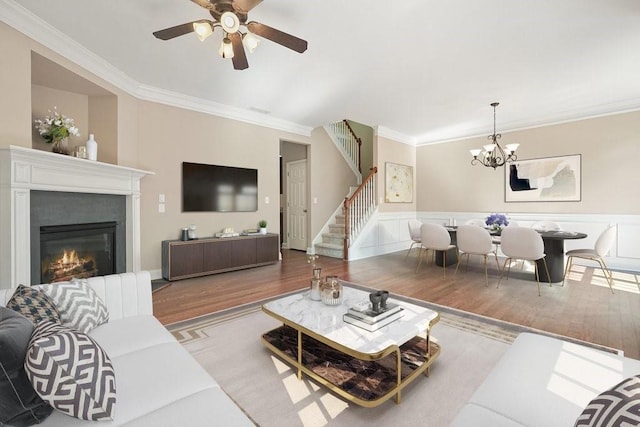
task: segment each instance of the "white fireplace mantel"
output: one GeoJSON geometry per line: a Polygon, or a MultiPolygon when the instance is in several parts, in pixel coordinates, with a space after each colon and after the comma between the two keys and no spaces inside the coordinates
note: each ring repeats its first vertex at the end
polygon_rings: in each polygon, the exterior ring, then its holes
{"type": "Polygon", "coordinates": [[[31,284],[30,269],[30,190],[122,195],[126,196],[126,271],[140,271],[140,180],[151,172],[42,151],[23,147],[11,146],[7,148],[0,148],[0,288],[13,288],[20,284],[31,284]]]}

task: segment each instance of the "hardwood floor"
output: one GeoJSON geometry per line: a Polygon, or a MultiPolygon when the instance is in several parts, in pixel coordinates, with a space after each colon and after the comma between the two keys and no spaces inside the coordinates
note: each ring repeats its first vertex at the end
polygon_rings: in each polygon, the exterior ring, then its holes
{"type": "MultiPolygon", "coordinates": [[[[520,272],[520,266],[513,266],[511,278],[503,280],[497,289],[498,278],[495,263],[489,264],[489,286],[485,288],[485,281],[480,258],[472,259],[466,272],[462,267],[456,276],[454,267],[448,268],[444,278],[441,267],[423,263],[419,271],[415,272],[417,250],[407,257],[406,251],[350,262],[321,256],[317,263],[323,275],[334,274],[345,280],[494,318],[624,350],[626,356],[640,359],[640,274],[613,272],[616,283],[615,294],[611,294],[599,269],[576,266],[565,286],[542,284],[542,296],[538,297],[533,272],[520,272]]],[[[306,261],[306,253],[284,249],[282,262],[274,265],[179,281],[154,293],[154,313],[162,323],[167,324],[253,302],[294,290],[308,288],[312,268],[306,261]]]]}

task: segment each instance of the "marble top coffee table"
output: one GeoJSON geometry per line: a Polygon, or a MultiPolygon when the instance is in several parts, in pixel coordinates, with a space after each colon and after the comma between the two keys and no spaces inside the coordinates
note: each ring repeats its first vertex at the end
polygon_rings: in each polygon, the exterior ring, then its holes
{"type": "Polygon", "coordinates": [[[263,334],[262,341],[267,348],[298,370],[298,378],[302,378],[303,373],[350,401],[366,407],[376,406],[394,396],[399,404],[402,389],[422,373],[428,376],[430,366],[440,353],[440,347],[430,339],[430,330],[439,320],[439,314],[433,310],[390,297],[388,302],[400,305],[403,309],[403,316],[378,330],[371,332],[343,321],[343,316],[349,308],[368,299],[369,293],[343,284],[343,303],[333,307],[311,299],[308,291],[290,295],[265,303],[262,308],[264,312],[282,322],[283,326],[263,334]]]}

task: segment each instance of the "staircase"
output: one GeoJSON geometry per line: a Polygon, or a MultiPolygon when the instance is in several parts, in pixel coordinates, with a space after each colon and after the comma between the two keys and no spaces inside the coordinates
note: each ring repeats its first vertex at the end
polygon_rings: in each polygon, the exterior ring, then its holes
{"type": "MultiPolygon", "coordinates": [[[[328,232],[321,234],[322,242],[314,244],[316,254],[335,258],[344,259],[345,222],[344,207],[342,204],[333,218],[333,222],[329,223],[328,228],[328,232]]],[[[347,198],[354,194],[358,187],[351,187],[347,198]]]]}
{"type": "Polygon", "coordinates": [[[333,141],[339,149],[347,163],[358,177],[358,183],[360,183],[362,179],[361,159],[362,145],[362,141],[354,132],[346,119],[324,127],[327,132],[331,137],[333,141]]]}
{"type": "Polygon", "coordinates": [[[321,234],[322,241],[314,244],[315,254],[348,260],[348,252],[352,242],[356,240],[357,236],[377,207],[377,201],[375,185],[376,166],[372,169],[367,177],[363,182],[361,171],[361,152],[362,140],[356,136],[347,120],[328,125],[325,129],[339,149],[343,156],[358,178],[359,187],[351,187],[347,196],[341,206],[336,209],[332,223],[327,224],[321,234]]]}
{"type": "Polygon", "coordinates": [[[377,173],[377,167],[374,167],[366,178],[359,187],[350,189],[349,195],[345,199],[343,203],[334,216],[334,223],[328,225],[328,233],[322,233],[322,242],[315,244],[316,254],[348,260],[349,252],[349,248],[355,240],[377,207],[377,202],[375,181],[375,177],[377,173]]]}

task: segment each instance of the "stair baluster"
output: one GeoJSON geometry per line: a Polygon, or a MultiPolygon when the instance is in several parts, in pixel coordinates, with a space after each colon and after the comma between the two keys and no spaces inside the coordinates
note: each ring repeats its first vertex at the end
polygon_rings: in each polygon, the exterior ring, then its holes
{"type": "Polygon", "coordinates": [[[351,197],[345,198],[343,206],[345,221],[345,229],[344,244],[343,259],[348,260],[348,251],[351,243],[359,233],[374,211],[376,206],[375,176],[377,173],[377,167],[374,167],[367,178],[361,184],[351,197]]]}

